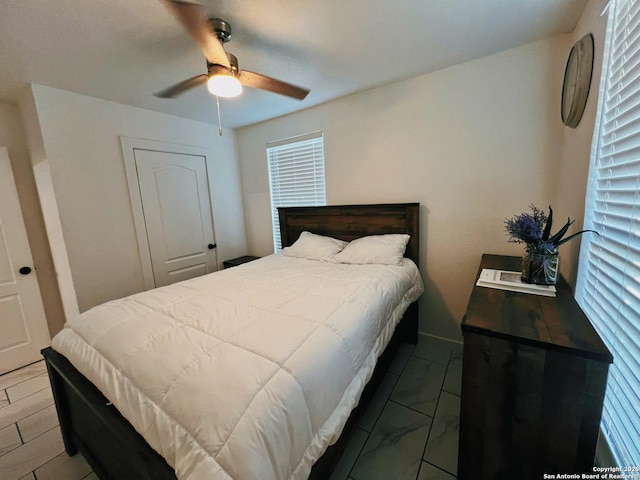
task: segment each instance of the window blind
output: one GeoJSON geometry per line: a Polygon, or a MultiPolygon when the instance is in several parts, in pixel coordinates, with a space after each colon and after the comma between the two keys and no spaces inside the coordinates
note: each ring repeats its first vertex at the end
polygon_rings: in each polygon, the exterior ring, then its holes
{"type": "Polygon", "coordinates": [[[582,241],[576,298],[613,354],[614,362],[610,369],[601,425],[603,434],[618,466],[640,466],[640,330],[640,0],[618,0],[610,2],[603,74],[601,80],[599,103],[585,206],[585,228],[596,230],[600,235],[585,236],[582,241]]]}
{"type": "Polygon", "coordinates": [[[319,206],[326,205],[326,196],[323,137],[321,131],[305,135],[267,144],[267,155],[269,172],[274,244],[274,248],[276,252],[282,248],[277,207],[302,206],[319,206]]]}

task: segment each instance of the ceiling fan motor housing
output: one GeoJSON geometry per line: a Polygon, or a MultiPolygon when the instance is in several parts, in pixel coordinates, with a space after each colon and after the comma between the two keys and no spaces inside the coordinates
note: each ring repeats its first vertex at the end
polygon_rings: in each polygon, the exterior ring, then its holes
{"type": "Polygon", "coordinates": [[[211,17],[213,18],[209,18],[209,22],[215,32],[222,43],[227,43],[231,38],[232,30],[230,24],[224,20],[216,17],[211,17]]]}
{"type": "MultiPolygon", "coordinates": [[[[230,68],[233,73],[237,73],[239,70],[239,65],[237,57],[229,52],[225,52],[229,60],[230,64],[230,68]]],[[[226,70],[226,67],[212,63],[207,61],[207,70],[211,76],[212,72],[212,69],[215,70],[215,67],[220,67],[226,70]]]]}

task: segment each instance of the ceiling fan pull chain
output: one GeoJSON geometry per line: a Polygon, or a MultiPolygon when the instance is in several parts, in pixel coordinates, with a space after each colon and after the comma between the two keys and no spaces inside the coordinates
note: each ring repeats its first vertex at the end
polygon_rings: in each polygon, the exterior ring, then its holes
{"type": "Polygon", "coordinates": [[[219,135],[222,136],[222,131],[221,120],[220,109],[219,98],[220,97],[216,96],[216,101],[218,118],[219,130],[219,135]]]}

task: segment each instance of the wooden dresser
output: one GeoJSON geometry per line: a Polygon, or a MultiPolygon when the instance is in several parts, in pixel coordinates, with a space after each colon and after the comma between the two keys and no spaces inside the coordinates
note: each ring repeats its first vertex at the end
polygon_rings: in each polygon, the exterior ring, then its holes
{"type": "MultiPolygon", "coordinates": [[[[461,327],[464,340],[458,478],[462,480],[541,480],[544,474],[592,472],[608,369],[613,357],[576,302],[565,280],[560,278],[555,298],[474,286],[461,327]]],[[[483,268],[520,271],[520,257],[483,255],[478,273],[483,268]]]]}

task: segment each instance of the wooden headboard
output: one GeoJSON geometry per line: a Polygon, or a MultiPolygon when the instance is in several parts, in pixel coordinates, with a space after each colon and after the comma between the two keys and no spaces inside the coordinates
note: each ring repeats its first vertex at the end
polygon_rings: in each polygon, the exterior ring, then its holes
{"type": "Polygon", "coordinates": [[[295,242],[303,231],[329,236],[346,241],[350,241],[363,236],[393,233],[407,233],[411,236],[404,255],[418,264],[419,250],[419,203],[405,203],[401,204],[356,205],[309,207],[278,207],[282,247],[290,246],[295,242]]]}

